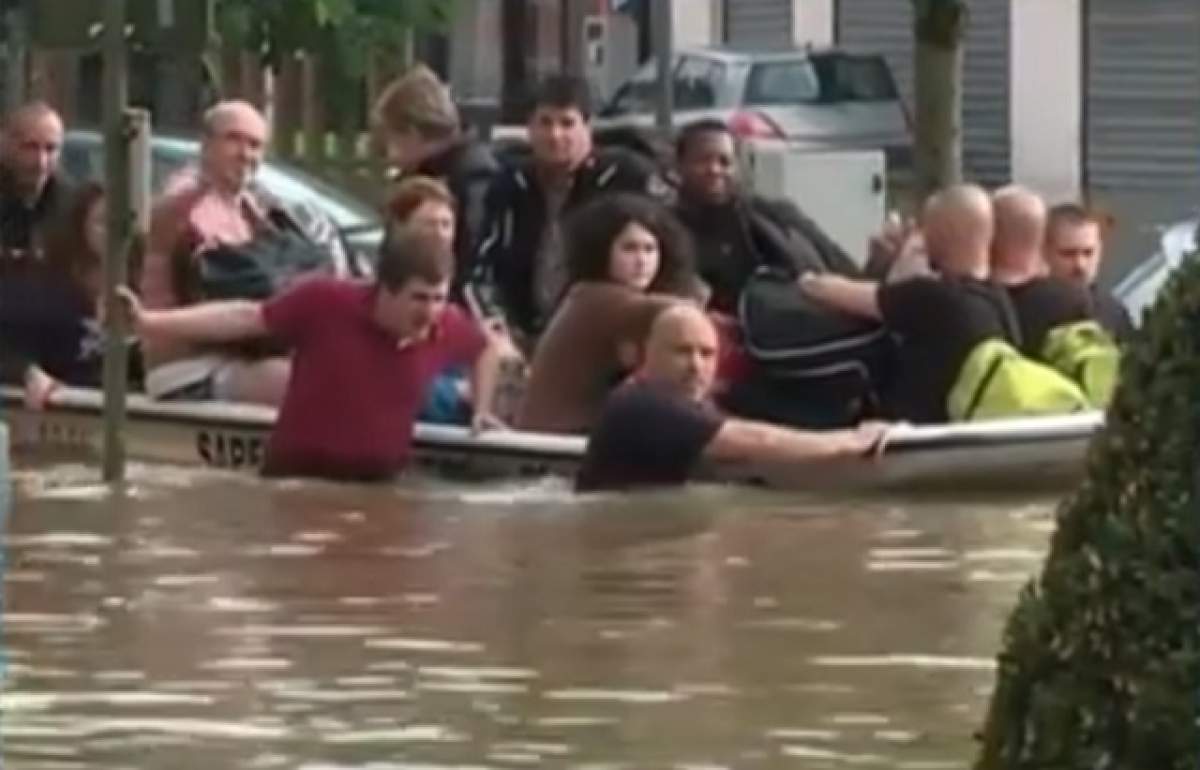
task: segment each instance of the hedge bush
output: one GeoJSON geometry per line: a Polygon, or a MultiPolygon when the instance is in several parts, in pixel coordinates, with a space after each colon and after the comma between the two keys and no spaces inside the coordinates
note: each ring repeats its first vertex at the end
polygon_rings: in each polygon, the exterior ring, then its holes
{"type": "Polygon", "coordinates": [[[1058,510],[1057,528],[1041,575],[1024,588],[1005,631],[994,691],[976,767],[980,770],[1051,768],[1055,770],[1196,770],[1200,765],[1200,465],[1200,258],[1188,260],[1171,280],[1122,360],[1121,383],[1108,413],[1106,429],[1091,444],[1084,483],[1058,510]]]}

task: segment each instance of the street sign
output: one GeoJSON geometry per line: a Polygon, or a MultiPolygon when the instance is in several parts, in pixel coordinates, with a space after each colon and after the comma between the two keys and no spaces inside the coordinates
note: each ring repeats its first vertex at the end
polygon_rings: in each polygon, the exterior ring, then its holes
{"type": "MultiPolygon", "coordinates": [[[[214,24],[213,0],[127,0],[129,25],[132,29],[132,41],[148,48],[177,53],[199,52],[208,45],[214,24]]],[[[106,0],[31,0],[31,35],[34,46],[53,49],[81,49],[96,48],[101,41],[103,28],[103,10],[106,0]]]]}

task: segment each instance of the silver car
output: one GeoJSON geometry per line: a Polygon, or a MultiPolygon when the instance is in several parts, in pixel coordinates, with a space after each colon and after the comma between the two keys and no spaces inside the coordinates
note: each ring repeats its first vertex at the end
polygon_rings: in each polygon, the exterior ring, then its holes
{"type": "MultiPolygon", "coordinates": [[[[911,136],[908,119],[887,64],[880,55],[852,53],[838,49],[810,49],[764,52],[748,52],[717,48],[683,49],[676,53],[673,66],[674,122],[678,126],[698,119],[715,118],[726,122],[742,139],[782,140],[804,149],[884,149],[891,165],[907,166],[911,153],[911,136]]],[[[612,100],[598,113],[597,128],[625,125],[652,126],[656,100],[656,65],[652,60],[615,91],[612,100]]]]}
{"type": "Polygon", "coordinates": [[[1143,314],[1154,303],[1170,276],[1186,259],[1193,258],[1197,251],[1197,233],[1200,228],[1200,220],[1192,219],[1176,223],[1162,230],[1158,252],[1134,268],[1117,283],[1112,292],[1126,307],[1135,325],[1140,326],[1143,314]]]}
{"type": "MultiPolygon", "coordinates": [[[[325,219],[338,230],[350,250],[348,269],[351,274],[369,271],[384,233],[380,215],[372,207],[349,194],[283,161],[267,158],[259,169],[255,182],[285,203],[301,209],[292,213],[304,214],[306,209],[325,219]]],[[[73,130],[65,133],[61,164],[71,178],[81,181],[102,179],[104,172],[104,155],[103,140],[99,132],[88,130],[73,130]]],[[[181,169],[198,161],[200,145],[195,139],[154,135],[151,147],[151,188],[156,193],[161,190],[166,180],[181,169]]]]}

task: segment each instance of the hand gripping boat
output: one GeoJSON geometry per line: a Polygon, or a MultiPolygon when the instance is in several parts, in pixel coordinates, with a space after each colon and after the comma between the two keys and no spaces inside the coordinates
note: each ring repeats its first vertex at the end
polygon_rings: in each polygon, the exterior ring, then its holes
{"type": "MultiPolygon", "coordinates": [[[[1040,488],[1064,488],[1081,475],[1088,442],[1104,422],[1101,412],[942,425],[896,426],[879,458],[774,466],[719,464],[704,469],[702,480],[751,484],[776,489],[844,492],[920,489],[1025,491],[1040,488]]],[[[255,473],[260,464],[276,410],[267,407],[221,402],[156,402],[141,396],[129,397],[126,440],[128,456],[139,460],[255,473]]],[[[418,469],[459,478],[510,479],[573,474],[582,457],[585,443],[581,437],[498,430],[476,435],[461,427],[418,424],[414,435],[413,464],[418,469]]],[[[89,389],[64,388],[55,392],[45,412],[26,411],[18,388],[2,388],[5,421],[9,424],[13,449],[98,452],[102,444],[102,393],[89,389]]]]}

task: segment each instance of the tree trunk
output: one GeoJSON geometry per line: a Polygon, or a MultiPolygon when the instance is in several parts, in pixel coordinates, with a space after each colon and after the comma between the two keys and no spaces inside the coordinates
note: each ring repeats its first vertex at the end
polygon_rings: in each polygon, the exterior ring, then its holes
{"type": "Polygon", "coordinates": [[[915,124],[914,157],[917,191],[922,197],[938,189],[961,181],[963,36],[966,28],[968,9],[965,0],[914,0],[915,64],[915,124]]]}

